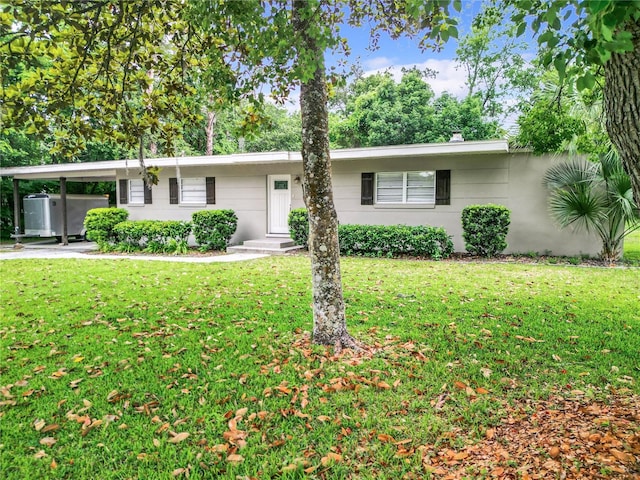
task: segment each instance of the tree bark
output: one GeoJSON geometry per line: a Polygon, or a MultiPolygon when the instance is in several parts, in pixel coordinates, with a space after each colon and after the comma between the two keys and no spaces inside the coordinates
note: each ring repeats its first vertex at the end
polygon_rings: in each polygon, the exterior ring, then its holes
{"type": "Polygon", "coordinates": [[[215,128],[217,119],[216,116],[216,112],[212,109],[206,111],[207,120],[206,131],[206,150],[205,154],[208,156],[213,155],[213,150],[215,135],[215,128]]]}
{"type": "Polygon", "coordinates": [[[313,77],[306,81],[301,82],[300,101],[302,125],[303,193],[309,217],[309,249],[311,261],[313,302],[313,343],[325,345],[333,345],[338,352],[343,348],[359,349],[359,344],[347,332],[341,277],[338,235],[338,221],[333,199],[328,129],[328,106],[327,87],[324,68],[324,53],[310,33],[310,24],[303,13],[308,7],[307,0],[293,0],[293,25],[297,36],[301,41],[299,55],[313,59],[317,64],[313,77]]]}
{"type": "MultiPolygon", "coordinates": [[[[153,82],[155,75],[154,70],[148,70],[147,75],[151,81],[146,91],[150,96],[153,91],[153,82]]],[[[158,155],[157,154],[157,143],[152,139],[150,139],[149,144],[149,151],[152,156],[158,155]]]]}
{"type": "Polygon", "coordinates": [[[634,50],[626,53],[613,53],[611,59],[604,65],[605,75],[604,100],[606,112],[606,125],[609,136],[619,154],[627,172],[630,175],[636,202],[640,202],[640,20],[636,21],[631,20],[624,29],[632,33],[634,50]]]}

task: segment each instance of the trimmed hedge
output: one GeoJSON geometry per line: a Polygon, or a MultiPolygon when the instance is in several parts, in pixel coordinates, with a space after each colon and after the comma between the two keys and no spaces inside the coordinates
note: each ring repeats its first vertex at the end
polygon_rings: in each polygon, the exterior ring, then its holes
{"type": "Polygon", "coordinates": [[[467,251],[472,254],[487,257],[492,257],[502,252],[507,246],[506,237],[508,233],[508,228],[510,224],[510,210],[505,206],[490,204],[485,205],[470,205],[464,208],[462,212],[462,217],[463,237],[467,251]]]}
{"type": "MultiPolygon", "coordinates": [[[[339,225],[338,230],[340,245],[340,254],[345,255],[382,256],[390,257],[400,255],[424,256],[439,259],[449,257],[453,252],[453,243],[450,237],[443,228],[426,226],[414,226],[396,225],[392,226],[372,225],[339,225]]],[[[308,237],[309,227],[307,209],[302,208],[291,210],[288,219],[290,235],[297,245],[308,246],[308,237]]]]}
{"type": "Polygon", "coordinates": [[[298,245],[308,247],[309,224],[308,217],[308,211],[304,208],[298,208],[290,211],[288,218],[288,223],[290,236],[297,246],[298,245]]]}
{"type": "Polygon", "coordinates": [[[400,255],[426,256],[435,259],[440,259],[449,257],[453,251],[453,244],[451,238],[442,227],[394,225],[390,226],[376,225],[339,225],[340,250],[343,255],[384,256],[390,257],[400,255]]]}
{"type": "Polygon", "coordinates": [[[104,249],[116,241],[114,227],[119,223],[127,220],[129,213],[126,209],[120,208],[96,208],[88,211],[85,217],[84,224],[87,239],[96,242],[100,249],[104,249]]]}
{"type": "Polygon", "coordinates": [[[125,221],[118,224],[114,227],[118,250],[127,251],[145,250],[154,253],[185,253],[188,249],[188,237],[191,232],[191,226],[190,222],[176,221],[142,220],[144,221],[125,221]]]}
{"type": "Polygon", "coordinates": [[[196,242],[203,250],[225,250],[232,236],[236,232],[238,219],[234,211],[229,209],[222,209],[220,210],[205,210],[194,212],[192,216],[193,231],[196,242]]]}

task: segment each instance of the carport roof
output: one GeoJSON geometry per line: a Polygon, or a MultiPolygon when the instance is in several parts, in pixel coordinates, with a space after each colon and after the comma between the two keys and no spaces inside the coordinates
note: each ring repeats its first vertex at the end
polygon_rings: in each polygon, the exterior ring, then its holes
{"type": "MultiPolygon", "coordinates": [[[[442,155],[473,155],[509,153],[508,142],[504,140],[491,140],[487,141],[474,141],[390,146],[331,150],[331,161],[343,161],[363,159],[402,158],[442,155]]],[[[35,166],[0,168],[0,177],[11,177],[15,179],[34,180],[65,178],[69,181],[115,181],[117,170],[132,169],[138,167],[139,163],[137,159],[131,160],[103,161],[80,163],[52,164],[35,166]]],[[[147,164],[159,167],[174,167],[207,166],[297,163],[302,161],[301,152],[264,152],[226,155],[182,157],[150,158],[145,160],[147,164]]]]}

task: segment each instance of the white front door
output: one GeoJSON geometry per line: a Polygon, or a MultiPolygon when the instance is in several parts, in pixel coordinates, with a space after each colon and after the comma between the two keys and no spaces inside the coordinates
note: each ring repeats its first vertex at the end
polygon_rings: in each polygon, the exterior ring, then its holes
{"type": "Polygon", "coordinates": [[[289,234],[288,223],[288,215],[290,210],[291,200],[291,180],[290,175],[268,175],[268,188],[269,192],[268,205],[268,233],[273,234],[289,234]]]}

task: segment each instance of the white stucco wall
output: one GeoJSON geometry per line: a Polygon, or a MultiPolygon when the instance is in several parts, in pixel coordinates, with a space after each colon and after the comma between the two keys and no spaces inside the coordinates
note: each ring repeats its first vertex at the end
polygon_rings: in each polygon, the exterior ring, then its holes
{"type": "MultiPolygon", "coordinates": [[[[160,171],[158,185],[153,186],[153,203],[149,205],[118,205],[130,210],[130,220],[156,219],[161,220],[177,220],[190,221],[193,212],[208,209],[233,209],[238,217],[238,228],[231,240],[231,244],[238,244],[249,239],[263,238],[267,233],[267,175],[278,174],[290,174],[292,178],[291,186],[292,208],[304,207],[301,186],[293,182],[294,176],[302,174],[301,165],[298,170],[294,165],[256,165],[246,166],[180,167],[180,178],[215,176],[216,186],[216,203],[209,205],[177,205],[169,203],[169,178],[177,177],[176,168],[164,168],[160,171]]],[[[140,178],[136,169],[129,170],[129,176],[119,175],[117,179],[128,178],[140,178]]]]}

